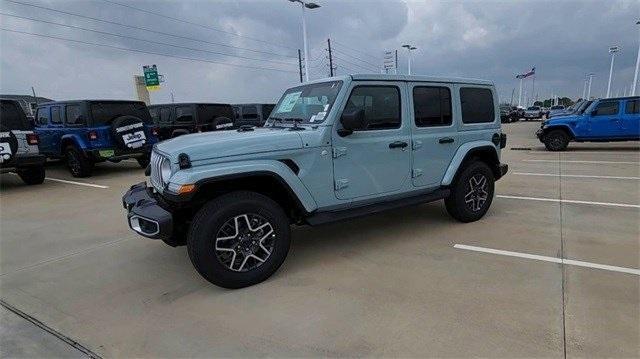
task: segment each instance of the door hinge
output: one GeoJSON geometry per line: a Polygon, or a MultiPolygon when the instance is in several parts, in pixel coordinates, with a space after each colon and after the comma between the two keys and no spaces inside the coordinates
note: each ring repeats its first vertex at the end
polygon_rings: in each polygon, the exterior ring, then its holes
{"type": "Polygon", "coordinates": [[[346,155],[347,151],[347,148],[345,147],[334,147],[333,150],[333,158],[337,158],[341,156],[346,155]]]}
{"type": "Polygon", "coordinates": [[[412,149],[415,150],[416,150],[422,147],[422,141],[418,140],[413,140],[412,143],[412,149]]]}
{"type": "Polygon", "coordinates": [[[335,190],[340,190],[344,188],[348,187],[349,181],[348,179],[337,179],[339,180],[335,180],[335,182],[334,186],[335,190]]]}
{"type": "Polygon", "coordinates": [[[413,169],[412,172],[412,178],[416,178],[422,175],[423,173],[424,172],[420,169],[413,169]]]}

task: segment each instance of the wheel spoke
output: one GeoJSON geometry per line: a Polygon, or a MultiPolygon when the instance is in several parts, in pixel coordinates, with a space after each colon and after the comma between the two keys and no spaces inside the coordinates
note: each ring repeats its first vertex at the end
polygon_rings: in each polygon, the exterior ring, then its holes
{"type": "Polygon", "coordinates": [[[230,219],[221,226],[215,239],[215,249],[218,260],[229,269],[233,271],[244,272],[252,270],[258,267],[268,259],[273,251],[274,241],[266,239],[271,237],[275,239],[275,232],[273,226],[264,218],[256,214],[241,214],[230,219]]]}

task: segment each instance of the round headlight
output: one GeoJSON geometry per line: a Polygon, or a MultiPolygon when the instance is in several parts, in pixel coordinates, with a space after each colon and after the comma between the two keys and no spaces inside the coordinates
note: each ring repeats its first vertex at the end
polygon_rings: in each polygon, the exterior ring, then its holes
{"type": "Polygon", "coordinates": [[[163,184],[169,183],[168,182],[171,176],[171,169],[170,162],[168,159],[164,159],[161,164],[161,177],[163,184]]]}

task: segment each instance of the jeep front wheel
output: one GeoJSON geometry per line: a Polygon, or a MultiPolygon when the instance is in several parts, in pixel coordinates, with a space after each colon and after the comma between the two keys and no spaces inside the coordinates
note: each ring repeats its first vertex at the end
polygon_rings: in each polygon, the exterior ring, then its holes
{"type": "Polygon", "coordinates": [[[212,200],[203,207],[194,217],[187,238],[187,244],[189,256],[196,270],[208,281],[219,286],[232,289],[245,287],[259,283],[270,277],[284,262],[290,247],[290,236],[289,219],[278,204],[266,196],[253,192],[238,191],[226,194],[212,200]]]}
{"type": "Polygon", "coordinates": [[[461,222],[468,222],[477,221],[485,215],[489,208],[492,202],[494,194],[494,177],[492,172],[488,165],[483,162],[472,162],[463,169],[456,178],[451,187],[451,193],[445,200],[446,209],[451,216],[461,222]]]}
{"type": "Polygon", "coordinates": [[[93,162],[89,159],[82,153],[75,148],[72,144],[66,148],[65,153],[68,168],[73,177],[90,177],[93,169],[93,162]]]}
{"type": "Polygon", "coordinates": [[[567,147],[569,142],[569,138],[565,132],[561,130],[552,130],[544,136],[544,144],[547,150],[552,151],[564,151],[567,147]]]}

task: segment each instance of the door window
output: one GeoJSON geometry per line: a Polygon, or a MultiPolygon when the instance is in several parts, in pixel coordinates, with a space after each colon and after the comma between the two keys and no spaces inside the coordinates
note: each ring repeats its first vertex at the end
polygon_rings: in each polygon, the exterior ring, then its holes
{"type": "Polygon", "coordinates": [[[451,97],[449,88],[445,87],[415,87],[413,90],[414,114],[416,126],[421,127],[444,126],[452,125],[451,97]]]}
{"type": "Polygon", "coordinates": [[[60,108],[59,106],[54,106],[52,107],[51,108],[51,123],[54,124],[61,124],[62,122],[62,120],[60,108]]]}
{"type": "Polygon", "coordinates": [[[193,122],[194,120],[193,116],[194,116],[192,107],[188,106],[182,106],[176,108],[176,121],[183,122],[193,122]]]}
{"type": "Polygon", "coordinates": [[[365,120],[367,127],[363,130],[379,130],[400,128],[401,122],[400,90],[394,86],[358,86],[353,89],[346,106],[343,112],[350,113],[359,110],[363,110],[365,115],[365,120]]]}
{"type": "Polygon", "coordinates": [[[171,122],[171,108],[165,107],[161,107],[159,113],[159,119],[161,124],[170,124],[171,122]]]}
{"type": "Polygon", "coordinates": [[[40,107],[42,108],[38,108],[36,115],[37,117],[37,121],[39,125],[44,126],[48,125],[50,116],[49,115],[49,109],[45,107],[40,107]]]}
{"type": "Polygon", "coordinates": [[[487,123],[494,122],[495,118],[493,97],[491,90],[483,88],[463,88],[460,89],[460,95],[462,114],[462,122],[466,124],[483,123],[487,123]]]}
{"type": "Polygon", "coordinates": [[[67,105],[65,109],[66,123],[67,125],[74,126],[79,126],[84,125],[84,121],[81,115],[81,110],[79,105],[67,105]]]}
{"type": "Polygon", "coordinates": [[[627,101],[625,109],[625,113],[628,114],[639,114],[640,112],[640,100],[638,99],[634,99],[636,100],[631,100],[627,101]]]}
{"type": "Polygon", "coordinates": [[[593,116],[595,116],[614,115],[618,113],[619,109],[619,105],[618,101],[611,101],[607,102],[600,102],[596,107],[592,113],[593,116]]]}
{"type": "Polygon", "coordinates": [[[242,106],[242,119],[245,120],[256,120],[258,117],[257,109],[256,106],[242,106]]]}

